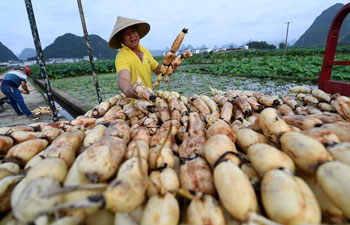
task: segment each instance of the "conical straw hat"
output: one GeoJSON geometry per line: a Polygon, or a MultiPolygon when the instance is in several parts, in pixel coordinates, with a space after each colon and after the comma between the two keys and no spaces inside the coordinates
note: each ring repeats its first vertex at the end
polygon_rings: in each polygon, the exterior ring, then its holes
{"type": "Polygon", "coordinates": [[[124,29],[135,24],[140,37],[141,38],[142,38],[148,33],[150,29],[150,25],[146,22],[134,19],[118,16],[114,27],[109,39],[109,47],[112,49],[117,49],[121,48],[121,43],[122,41],[120,35],[118,35],[119,32],[124,29]]]}

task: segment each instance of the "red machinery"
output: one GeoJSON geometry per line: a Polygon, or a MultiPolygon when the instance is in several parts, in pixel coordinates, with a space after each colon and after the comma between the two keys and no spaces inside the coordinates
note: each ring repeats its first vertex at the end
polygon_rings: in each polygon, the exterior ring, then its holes
{"type": "Polygon", "coordinates": [[[350,11],[350,3],[348,3],[340,9],[340,10],[336,15],[331,24],[328,35],[327,40],[324,56],[322,68],[320,74],[318,88],[330,94],[339,93],[346,96],[350,96],[350,83],[331,81],[330,79],[332,71],[332,67],[335,65],[350,65],[350,61],[334,61],[336,49],[338,41],[339,32],[343,21],[347,15],[350,11]]]}

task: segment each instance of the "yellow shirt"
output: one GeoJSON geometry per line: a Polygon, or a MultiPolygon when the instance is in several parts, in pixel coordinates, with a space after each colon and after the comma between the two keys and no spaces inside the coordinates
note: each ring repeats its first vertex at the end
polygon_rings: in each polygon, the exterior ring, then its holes
{"type": "Polygon", "coordinates": [[[152,70],[158,66],[158,62],[156,61],[148,50],[140,45],[138,46],[139,50],[143,53],[142,62],[138,57],[131,49],[126,46],[122,44],[122,47],[118,53],[116,57],[115,63],[117,75],[120,70],[125,69],[129,70],[131,75],[130,83],[133,84],[137,79],[139,77],[144,85],[151,88],[152,86],[152,70]]]}

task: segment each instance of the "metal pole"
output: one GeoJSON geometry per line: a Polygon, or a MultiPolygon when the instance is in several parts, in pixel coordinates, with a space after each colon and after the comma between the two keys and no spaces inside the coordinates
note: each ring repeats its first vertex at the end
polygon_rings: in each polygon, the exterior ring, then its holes
{"type": "Polygon", "coordinates": [[[57,122],[58,118],[55,105],[53,98],[53,95],[52,95],[50,82],[48,77],[45,63],[41,45],[39,36],[36,24],[33,10],[31,0],[25,0],[25,3],[29,20],[31,28],[33,38],[36,50],[38,60],[42,77],[44,79],[45,85],[45,90],[44,90],[47,96],[48,100],[49,107],[50,107],[53,120],[53,122],[57,122]]]}
{"type": "Polygon", "coordinates": [[[78,6],[82,24],[85,40],[88,50],[89,59],[92,71],[93,78],[95,87],[98,100],[99,103],[103,102],[102,101],[99,85],[96,73],[93,56],[90,44],[87,30],[84,16],[81,0],[77,0],[78,6]]]}
{"type": "Polygon", "coordinates": [[[285,42],[284,51],[284,55],[286,55],[287,46],[287,42],[288,36],[289,24],[292,22],[288,22],[286,23],[287,25],[286,37],[285,42]]]}

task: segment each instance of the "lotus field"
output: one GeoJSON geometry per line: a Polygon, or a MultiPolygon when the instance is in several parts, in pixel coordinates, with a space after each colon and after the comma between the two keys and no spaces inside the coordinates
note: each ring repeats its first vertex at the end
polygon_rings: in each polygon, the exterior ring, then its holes
{"type": "MultiPolygon", "coordinates": [[[[323,60],[323,48],[292,48],[285,51],[280,49],[274,50],[251,50],[231,51],[195,54],[191,57],[186,59],[171,78],[171,87],[163,83],[156,89],[176,91],[186,96],[189,96],[194,93],[204,93],[209,91],[209,86],[223,90],[230,89],[245,89],[261,91],[267,94],[274,94],[279,93],[284,91],[286,86],[291,86],[299,84],[305,85],[316,86],[323,60]]],[[[96,93],[92,77],[90,63],[87,61],[76,63],[48,64],[47,69],[52,85],[93,106],[97,103],[96,93]]],[[[114,60],[95,61],[96,70],[103,100],[120,93],[115,72],[114,60]]],[[[331,80],[350,81],[350,68],[346,66],[334,66],[331,80]]],[[[336,60],[350,60],[350,47],[345,46],[341,46],[337,48],[336,60]]],[[[40,77],[39,67],[33,66],[34,76],[40,77]]],[[[163,57],[157,58],[160,63],[163,57]]],[[[155,81],[156,76],[152,77],[155,81]]]]}

